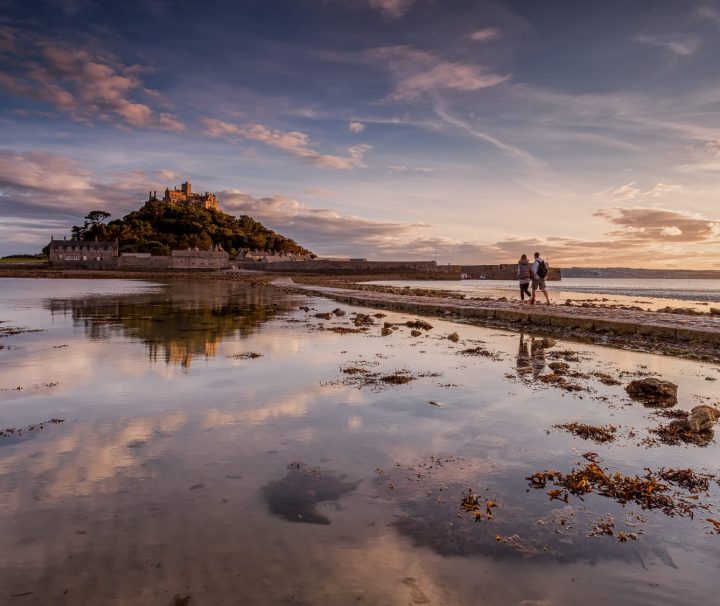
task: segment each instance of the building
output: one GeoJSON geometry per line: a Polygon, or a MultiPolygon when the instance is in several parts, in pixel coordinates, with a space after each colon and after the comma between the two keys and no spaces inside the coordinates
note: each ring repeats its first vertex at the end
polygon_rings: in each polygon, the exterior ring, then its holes
{"type": "Polygon", "coordinates": [[[60,240],[52,239],[49,246],[49,262],[52,267],[100,269],[113,269],[117,267],[119,254],[118,241],[104,241],[60,240]]]}
{"type": "MultiPolygon", "coordinates": [[[[221,210],[216,196],[210,192],[206,192],[203,194],[193,193],[191,183],[188,180],[181,185],[180,191],[176,187],[172,190],[166,188],[163,199],[166,202],[171,202],[177,204],[186,204],[219,211],[221,210]]],[[[157,192],[149,192],[148,201],[157,200],[157,192]]]]}
{"type": "Polygon", "coordinates": [[[305,261],[310,259],[310,256],[305,254],[279,253],[265,251],[251,250],[241,250],[237,256],[237,261],[248,262],[270,263],[294,261],[305,261]]]}

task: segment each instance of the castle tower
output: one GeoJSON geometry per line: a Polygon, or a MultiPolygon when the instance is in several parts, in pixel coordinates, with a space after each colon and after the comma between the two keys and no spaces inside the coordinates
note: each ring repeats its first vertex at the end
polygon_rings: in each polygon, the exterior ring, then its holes
{"type": "Polygon", "coordinates": [[[192,193],[191,186],[191,182],[187,181],[182,184],[181,189],[184,194],[189,197],[192,193]]]}

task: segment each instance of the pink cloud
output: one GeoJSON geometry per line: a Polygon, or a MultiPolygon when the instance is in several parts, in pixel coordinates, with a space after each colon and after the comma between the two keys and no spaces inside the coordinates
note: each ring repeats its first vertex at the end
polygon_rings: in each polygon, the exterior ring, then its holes
{"type": "Polygon", "coordinates": [[[357,145],[347,149],[347,155],[342,156],[323,154],[311,148],[310,136],[305,133],[297,131],[283,131],[270,129],[263,125],[254,123],[242,124],[228,123],[218,119],[206,118],[201,121],[205,128],[205,134],[211,137],[226,137],[238,140],[256,141],[285,152],[313,165],[340,170],[349,170],[364,166],[363,160],[365,153],[372,148],[368,145],[357,145]]]}
{"type": "Polygon", "coordinates": [[[90,122],[94,119],[113,121],[121,125],[180,132],[186,127],[173,115],[166,112],[158,112],[138,98],[146,90],[138,75],[146,69],[136,65],[126,66],[111,56],[98,51],[78,48],[36,35],[27,35],[20,40],[8,27],[0,32],[0,63],[9,66],[0,76],[0,86],[12,95],[42,100],[65,112],[78,121],[90,122]]]}
{"type": "Polygon", "coordinates": [[[390,70],[396,80],[395,89],[389,98],[396,101],[405,101],[415,99],[423,94],[438,90],[475,91],[495,86],[508,80],[511,76],[494,74],[483,66],[447,61],[430,52],[418,50],[407,46],[393,46],[378,48],[368,52],[368,57],[372,60],[379,61],[390,70]]]}

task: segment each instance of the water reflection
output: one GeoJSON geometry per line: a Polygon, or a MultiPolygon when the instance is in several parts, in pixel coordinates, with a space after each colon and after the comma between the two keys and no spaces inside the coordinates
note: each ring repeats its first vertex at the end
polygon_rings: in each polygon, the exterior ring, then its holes
{"type": "Polygon", "coordinates": [[[161,292],[133,294],[109,297],[68,298],[46,299],[43,304],[54,315],[71,316],[74,324],[84,328],[86,335],[93,340],[110,340],[120,336],[147,344],[148,357],[153,363],[162,358],[167,364],[189,368],[195,357],[209,358],[216,356],[218,343],[230,337],[250,335],[261,324],[275,317],[279,312],[292,310],[297,306],[291,299],[279,296],[276,290],[260,286],[251,286],[229,282],[198,281],[193,283],[169,283],[161,292]]]}
{"type": "MultiPolygon", "coordinates": [[[[295,301],[286,295],[242,285],[202,283],[167,284],[152,292],[80,297],[56,294],[56,284],[37,283],[38,294],[25,305],[39,318],[30,322],[26,310],[0,312],[13,325],[42,326],[47,331],[12,337],[16,350],[0,352],[0,386],[25,385],[23,391],[0,391],[4,424],[22,427],[58,416],[66,421],[0,447],[0,524],[7,547],[0,555],[0,603],[49,604],[170,604],[173,595],[192,596],[190,604],[388,604],[501,604],[696,603],[711,602],[720,550],[707,517],[717,516],[716,508],[693,518],[672,518],[593,493],[564,502],[528,484],[530,474],[551,468],[567,474],[587,450],[598,451],[606,467],[630,475],[673,465],[714,471],[718,448],[645,448],[638,442],[656,422],[645,407],[624,401],[623,385],[606,385],[590,377],[591,371],[630,372],[642,364],[679,385],[684,403],[717,396],[706,376],[716,371],[691,362],[589,346],[574,353],[569,344],[436,320],[422,346],[403,329],[380,339],[379,326],[361,335],[319,330],[316,315],[339,305],[322,299],[295,301]],[[403,368],[443,372],[378,392],[338,384],[342,367],[361,361],[383,375],[403,368]],[[618,443],[593,445],[554,427],[572,421],[619,425],[618,443]],[[598,392],[560,392],[541,378],[570,364],[568,376],[592,385],[598,392]],[[497,505],[478,522],[460,506],[468,488],[497,505]],[[613,514],[617,531],[638,532],[638,539],[622,543],[614,536],[588,536],[595,522],[613,514]],[[459,356],[457,352],[480,342],[494,355],[459,356]],[[264,354],[260,360],[237,360],[227,354],[251,351],[264,354]],[[187,365],[206,355],[208,364],[193,364],[193,372],[179,372],[173,364],[187,365]],[[456,330],[462,339],[457,348],[442,337],[456,330]],[[284,313],[298,304],[313,306],[312,312],[284,313]],[[145,363],[146,354],[169,365],[145,363]],[[30,388],[57,380],[55,388],[30,388]]],[[[325,326],[347,326],[353,308],[344,306],[345,314],[325,326]]],[[[389,311],[386,320],[404,325],[411,317],[389,311]]],[[[718,502],[718,485],[696,502],[718,502]]]]}
{"type": "Polygon", "coordinates": [[[548,345],[547,339],[540,338],[533,336],[527,337],[524,333],[520,333],[519,338],[518,351],[516,355],[516,372],[522,378],[528,378],[531,374],[533,379],[537,379],[546,367],[545,350],[548,345]]]}

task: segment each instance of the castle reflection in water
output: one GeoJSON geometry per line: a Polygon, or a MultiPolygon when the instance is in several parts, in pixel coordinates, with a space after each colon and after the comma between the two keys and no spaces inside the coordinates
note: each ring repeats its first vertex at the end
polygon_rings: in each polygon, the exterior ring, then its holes
{"type": "Polygon", "coordinates": [[[83,298],[69,298],[47,299],[43,304],[52,314],[71,315],[75,326],[82,326],[87,337],[92,340],[109,340],[120,338],[142,341],[146,344],[150,361],[164,360],[167,364],[189,368],[196,357],[207,358],[217,355],[218,344],[223,340],[251,334],[259,325],[284,311],[295,309],[299,304],[273,288],[229,281],[199,281],[191,282],[162,284],[155,292],[83,298]]]}

